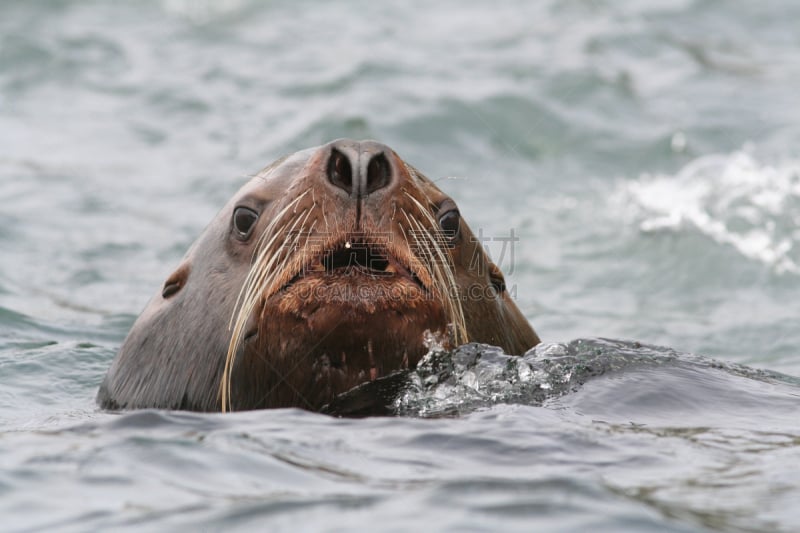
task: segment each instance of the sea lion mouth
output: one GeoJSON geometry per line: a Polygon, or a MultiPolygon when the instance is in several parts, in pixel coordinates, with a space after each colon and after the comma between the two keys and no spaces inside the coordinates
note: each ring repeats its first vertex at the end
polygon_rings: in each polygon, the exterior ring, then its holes
{"type": "Polygon", "coordinates": [[[371,246],[348,240],[344,245],[328,252],[322,257],[322,264],[328,274],[343,270],[348,271],[355,270],[371,275],[379,276],[393,273],[395,269],[393,264],[385,250],[375,248],[371,246]]]}
{"type": "Polygon", "coordinates": [[[360,236],[351,236],[342,240],[331,248],[317,254],[280,289],[285,290],[303,279],[323,277],[332,282],[340,281],[345,278],[358,278],[358,282],[394,282],[410,281],[422,291],[428,290],[425,284],[412,266],[391,253],[385,244],[373,242],[360,236]]]}

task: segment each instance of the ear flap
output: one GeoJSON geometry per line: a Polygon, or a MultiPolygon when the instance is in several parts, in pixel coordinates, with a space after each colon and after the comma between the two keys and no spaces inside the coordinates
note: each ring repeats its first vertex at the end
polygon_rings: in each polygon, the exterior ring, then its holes
{"type": "Polygon", "coordinates": [[[490,282],[499,295],[506,291],[506,285],[503,273],[492,261],[488,261],[490,282]]]}
{"type": "Polygon", "coordinates": [[[162,298],[167,299],[173,296],[185,286],[190,274],[191,267],[189,261],[184,261],[169,277],[164,284],[162,291],[162,298]]]}

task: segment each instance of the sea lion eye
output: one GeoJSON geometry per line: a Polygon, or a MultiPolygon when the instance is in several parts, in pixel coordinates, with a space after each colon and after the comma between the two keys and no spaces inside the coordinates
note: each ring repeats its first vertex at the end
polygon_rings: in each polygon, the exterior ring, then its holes
{"type": "Polygon", "coordinates": [[[246,240],[250,235],[257,219],[258,219],[258,213],[251,209],[246,207],[238,207],[234,210],[233,219],[233,224],[239,239],[246,240]]]}
{"type": "Polygon", "coordinates": [[[458,237],[460,226],[460,212],[456,209],[451,209],[439,217],[439,225],[444,235],[451,244],[458,237]]]}

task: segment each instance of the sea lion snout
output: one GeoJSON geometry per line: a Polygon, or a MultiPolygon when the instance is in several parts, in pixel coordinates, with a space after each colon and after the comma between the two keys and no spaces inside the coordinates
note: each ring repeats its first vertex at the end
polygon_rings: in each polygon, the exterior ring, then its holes
{"type": "Polygon", "coordinates": [[[397,167],[393,164],[394,154],[390,148],[380,143],[373,141],[356,141],[348,139],[338,139],[321,148],[329,153],[325,176],[329,183],[352,198],[362,198],[386,188],[397,180],[397,167]]]}

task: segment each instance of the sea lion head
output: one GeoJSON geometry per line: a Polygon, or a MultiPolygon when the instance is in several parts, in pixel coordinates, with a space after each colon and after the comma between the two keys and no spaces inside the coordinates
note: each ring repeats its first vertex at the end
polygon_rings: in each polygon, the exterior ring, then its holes
{"type": "Polygon", "coordinates": [[[342,139],[277,160],[244,185],[214,219],[133,326],[99,391],[98,400],[106,407],[160,407],[205,410],[230,410],[294,406],[315,410],[356,385],[417,364],[431,338],[455,345],[473,341],[498,345],[508,353],[520,354],[540,341],[509,296],[500,270],[492,263],[459,212],[456,203],[388,147],[377,142],[342,139]]]}

